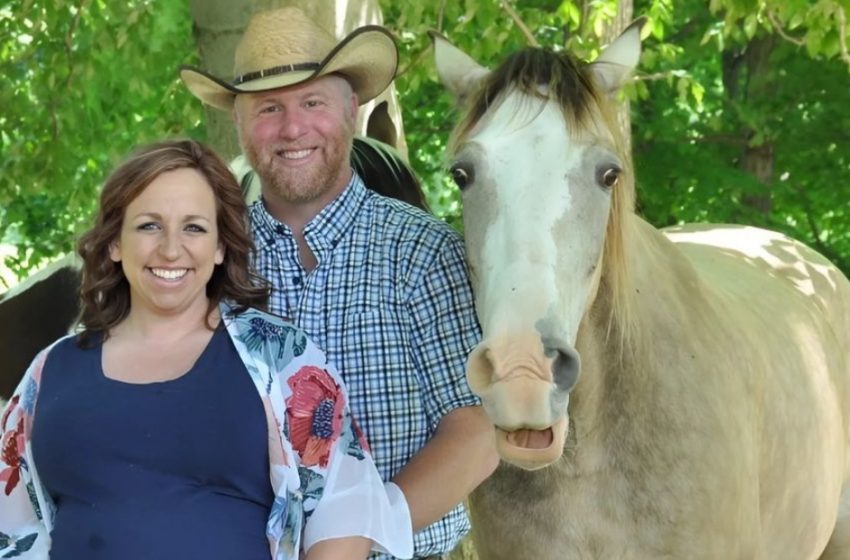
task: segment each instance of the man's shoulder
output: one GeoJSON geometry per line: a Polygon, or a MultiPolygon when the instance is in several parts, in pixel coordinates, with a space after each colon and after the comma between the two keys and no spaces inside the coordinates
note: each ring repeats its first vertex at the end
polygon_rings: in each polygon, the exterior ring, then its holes
{"type": "Polygon", "coordinates": [[[461,238],[458,232],[441,219],[421,209],[399,200],[380,195],[372,192],[367,203],[369,208],[368,217],[363,217],[384,226],[387,231],[402,236],[407,236],[411,234],[424,235],[438,239],[450,239],[458,242],[461,238]]]}

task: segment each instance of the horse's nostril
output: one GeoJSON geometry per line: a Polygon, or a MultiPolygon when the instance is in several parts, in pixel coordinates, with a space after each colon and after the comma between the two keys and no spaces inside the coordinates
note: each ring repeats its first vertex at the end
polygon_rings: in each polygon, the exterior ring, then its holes
{"type": "Polygon", "coordinates": [[[483,391],[492,384],[492,380],[494,373],[494,366],[491,357],[491,350],[482,344],[477,348],[473,350],[468,359],[467,368],[467,381],[473,393],[480,396],[483,391]]]}
{"type": "Polygon", "coordinates": [[[552,366],[553,381],[560,391],[569,392],[576,383],[580,370],[580,358],[578,353],[572,348],[568,346],[564,346],[559,348],[553,349],[555,355],[552,366]]]}

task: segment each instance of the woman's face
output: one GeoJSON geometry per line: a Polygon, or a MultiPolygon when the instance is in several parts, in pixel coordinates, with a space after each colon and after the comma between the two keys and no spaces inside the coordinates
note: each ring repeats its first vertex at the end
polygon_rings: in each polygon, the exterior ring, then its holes
{"type": "Polygon", "coordinates": [[[225,251],[219,242],[214,192],[202,174],[191,168],[181,168],[161,174],[142,191],[126,208],[119,238],[110,247],[110,258],[120,263],[130,286],[131,313],[142,311],[162,315],[175,315],[194,310],[204,314],[208,306],[206,287],[216,264],[222,264],[225,251]]]}

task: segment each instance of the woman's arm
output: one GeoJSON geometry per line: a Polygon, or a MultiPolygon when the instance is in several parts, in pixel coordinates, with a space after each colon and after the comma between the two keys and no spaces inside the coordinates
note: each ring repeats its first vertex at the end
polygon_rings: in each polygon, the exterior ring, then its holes
{"type": "Polygon", "coordinates": [[[345,538],[337,538],[320,541],[313,545],[307,552],[306,560],[365,560],[369,553],[372,545],[372,541],[363,537],[347,537],[345,538]]]}
{"type": "Polygon", "coordinates": [[[50,543],[48,531],[42,516],[49,515],[47,504],[38,504],[34,467],[29,450],[30,429],[37,391],[37,384],[47,352],[42,350],[29,368],[0,416],[0,558],[18,558],[22,560],[47,560],[50,543]]]}

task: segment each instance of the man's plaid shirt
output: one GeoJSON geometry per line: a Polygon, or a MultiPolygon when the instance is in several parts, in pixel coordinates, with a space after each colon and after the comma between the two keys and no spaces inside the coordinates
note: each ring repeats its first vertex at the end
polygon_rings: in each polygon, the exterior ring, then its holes
{"type": "MultiPolygon", "coordinates": [[[[319,263],[308,276],[300,265],[297,246],[290,229],[270,216],[260,200],[251,206],[250,217],[257,249],[255,268],[273,284],[270,311],[288,318],[308,333],[340,371],[349,390],[352,413],[367,436],[381,477],[388,482],[433,435],[442,417],[455,408],[479,404],[465,382],[465,358],[480,338],[460,237],[443,222],[411,206],[368,191],[356,173],[345,191],[305,227],[304,236],[319,263]]],[[[415,557],[422,557],[449,552],[470,528],[465,510],[460,505],[440,521],[415,535],[415,557]]]]}

